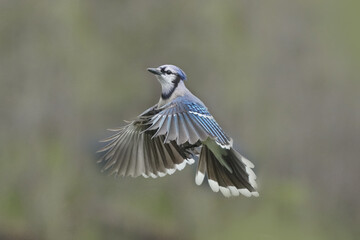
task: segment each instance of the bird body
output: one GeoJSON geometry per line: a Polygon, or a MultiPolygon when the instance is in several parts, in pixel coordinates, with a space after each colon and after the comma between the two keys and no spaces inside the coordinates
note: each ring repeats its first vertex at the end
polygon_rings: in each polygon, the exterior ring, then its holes
{"type": "Polygon", "coordinates": [[[232,139],[226,135],[210,113],[204,103],[190,92],[186,87],[184,83],[187,77],[181,69],[173,65],[163,65],[157,68],[151,68],[147,70],[156,76],[162,87],[162,92],[159,102],[141,114],[127,125],[117,129],[111,129],[117,133],[102,141],[109,143],[98,152],[105,152],[100,162],[105,161],[104,170],[109,170],[116,175],[127,176],[161,177],[172,174],[177,170],[182,170],[186,164],[193,164],[198,156],[198,163],[195,181],[198,186],[202,183],[206,174],[211,188],[214,192],[221,191],[225,197],[241,195],[249,196],[258,196],[256,181],[256,177],[252,169],[254,165],[234,149],[232,139]]]}

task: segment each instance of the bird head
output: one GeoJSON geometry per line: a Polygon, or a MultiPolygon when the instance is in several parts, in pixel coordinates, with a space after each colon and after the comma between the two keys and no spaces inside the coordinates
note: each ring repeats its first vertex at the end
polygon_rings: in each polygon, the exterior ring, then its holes
{"type": "Polygon", "coordinates": [[[183,70],[182,71],[179,67],[172,65],[162,65],[157,68],[148,68],[147,70],[155,75],[162,87],[162,98],[165,99],[169,98],[175,90],[179,85],[180,81],[184,81],[187,79],[186,75],[183,70]]]}
{"type": "Polygon", "coordinates": [[[183,70],[182,71],[179,67],[172,65],[163,65],[156,68],[148,68],[147,70],[155,75],[161,84],[168,84],[173,83],[176,81],[182,80],[182,81],[186,80],[186,75],[183,70]]]}

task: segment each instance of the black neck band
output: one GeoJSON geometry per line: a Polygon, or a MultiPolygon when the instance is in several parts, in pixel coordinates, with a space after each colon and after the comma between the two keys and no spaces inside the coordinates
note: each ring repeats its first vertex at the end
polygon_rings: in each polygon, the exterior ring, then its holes
{"type": "Polygon", "coordinates": [[[168,92],[166,93],[162,93],[161,96],[163,100],[165,100],[171,97],[171,96],[177,87],[180,81],[181,80],[179,76],[175,76],[177,77],[172,81],[173,85],[172,89],[168,92]]]}

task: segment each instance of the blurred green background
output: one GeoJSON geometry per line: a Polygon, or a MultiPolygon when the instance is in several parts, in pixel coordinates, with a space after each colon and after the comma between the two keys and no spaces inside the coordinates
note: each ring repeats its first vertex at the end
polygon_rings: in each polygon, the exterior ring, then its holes
{"type": "Polygon", "coordinates": [[[72,0],[50,1],[0,0],[0,239],[284,239],[358,239],[360,232],[360,57],[360,1],[311,0],[215,1],[118,1],[72,0]],[[104,129],[123,125],[122,119],[130,120],[155,103],[159,98],[160,86],[154,77],[146,71],[146,67],[155,67],[167,63],[179,65],[188,75],[187,87],[205,102],[217,120],[235,141],[237,149],[255,163],[260,189],[260,198],[225,198],[219,193],[213,193],[206,183],[199,187],[194,184],[195,166],[189,166],[174,175],[158,179],[113,178],[101,173],[95,152],[102,145],[97,141],[111,134],[104,129]]]}

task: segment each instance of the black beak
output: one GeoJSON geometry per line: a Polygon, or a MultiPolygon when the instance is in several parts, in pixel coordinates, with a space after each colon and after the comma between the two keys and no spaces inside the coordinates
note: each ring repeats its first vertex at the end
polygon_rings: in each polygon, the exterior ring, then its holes
{"type": "Polygon", "coordinates": [[[162,73],[156,68],[147,68],[148,71],[156,75],[160,75],[162,73]]]}

